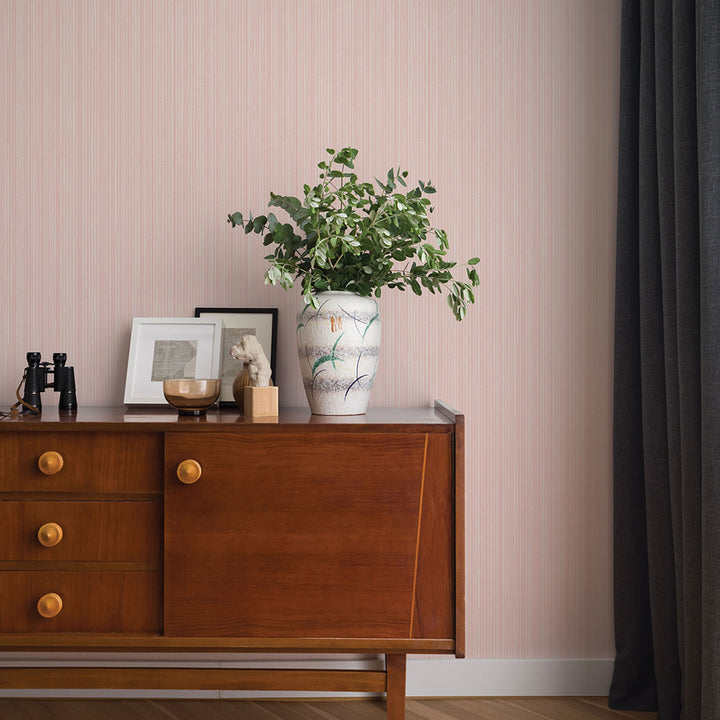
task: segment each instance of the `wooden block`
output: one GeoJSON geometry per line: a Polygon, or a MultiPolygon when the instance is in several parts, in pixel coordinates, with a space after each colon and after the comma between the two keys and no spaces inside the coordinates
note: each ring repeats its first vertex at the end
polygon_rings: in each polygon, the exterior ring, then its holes
{"type": "Polygon", "coordinates": [[[250,417],[265,417],[278,415],[278,386],[259,387],[247,386],[244,389],[244,415],[250,417]]]}

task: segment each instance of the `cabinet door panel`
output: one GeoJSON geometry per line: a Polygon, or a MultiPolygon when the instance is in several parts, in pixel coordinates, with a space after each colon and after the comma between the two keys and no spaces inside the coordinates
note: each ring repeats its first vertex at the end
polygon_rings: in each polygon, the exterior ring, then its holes
{"type": "Polygon", "coordinates": [[[164,628],[166,635],[272,637],[410,637],[421,499],[426,449],[425,434],[337,434],[299,431],[280,434],[259,432],[242,436],[222,433],[170,434],[166,437],[165,582],[164,628]],[[195,484],[183,485],[175,475],[176,466],[188,457],[199,461],[203,474],[195,484]]]}

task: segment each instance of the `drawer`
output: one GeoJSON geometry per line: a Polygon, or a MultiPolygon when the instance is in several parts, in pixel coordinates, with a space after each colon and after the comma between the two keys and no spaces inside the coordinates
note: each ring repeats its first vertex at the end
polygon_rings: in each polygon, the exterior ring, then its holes
{"type": "Polygon", "coordinates": [[[9,432],[0,435],[0,492],[158,492],[162,489],[163,443],[161,433],[113,432],[9,432]],[[61,458],[61,466],[47,468],[52,474],[44,474],[38,467],[39,458],[46,452],[57,453],[56,458],[61,458]]]}
{"type": "Polygon", "coordinates": [[[0,573],[0,633],[47,633],[62,632],[159,634],[161,627],[161,572],[27,572],[5,571],[0,573]],[[40,615],[37,605],[41,597],[54,592],[62,599],[62,609],[55,617],[47,618],[40,615]]]}
{"type": "Polygon", "coordinates": [[[94,561],[157,562],[161,561],[162,507],[161,502],[93,502],[35,501],[0,501],[0,561],[94,561]],[[37,532],[44,527],[43,539],[47,546],[41,543],[37,532]]]}

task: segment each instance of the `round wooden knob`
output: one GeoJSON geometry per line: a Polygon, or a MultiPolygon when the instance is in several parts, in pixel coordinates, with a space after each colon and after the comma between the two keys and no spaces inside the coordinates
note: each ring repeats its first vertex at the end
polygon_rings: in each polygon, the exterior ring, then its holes
{"type": "Polygon", "coordinates": [[[202,474],[202,469],[198,461],[191,459],[187,459],[179,464],[176,471],[178,479],[185,484],[191,484],[197,482],[200,478],[202,474]]]}
{"type": "Polygon", "coordinates": [[[43,524],[38,531],[37,536],[40,544],[46,547],[53,547],[61,541],[63,537],[63,531],[61,526],[54,522],[43,524]]]}
{"type": "Polygon", "coordinates": [[[64,462],[62,455],[56,451],[47,451],[42,454],[38,460],[38,467],[41,472],[46,475],[53,475],[57,473],[62,469],[64,462]]]}
{"type": "Polygon", "coordinates": [[[38,613],[45,618],[52,618],[56,616],[61,612],[63,605],[62,598],[56,593],[52,592],[44,595],[40,598],[37,604],[38,613]]]}

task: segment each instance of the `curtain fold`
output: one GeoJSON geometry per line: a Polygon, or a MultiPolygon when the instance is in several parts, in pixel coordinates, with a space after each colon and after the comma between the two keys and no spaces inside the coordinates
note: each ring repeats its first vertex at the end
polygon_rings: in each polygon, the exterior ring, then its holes
{"type": "Polygon", "coordinates": [[[658,711],[658,719],[720,718],[720,323],[720,2],[683,0],[624,0],[622,21],[615,332],[614,483],[614,555],[616,663],[610,694],[611,708],[658,711]]]}

